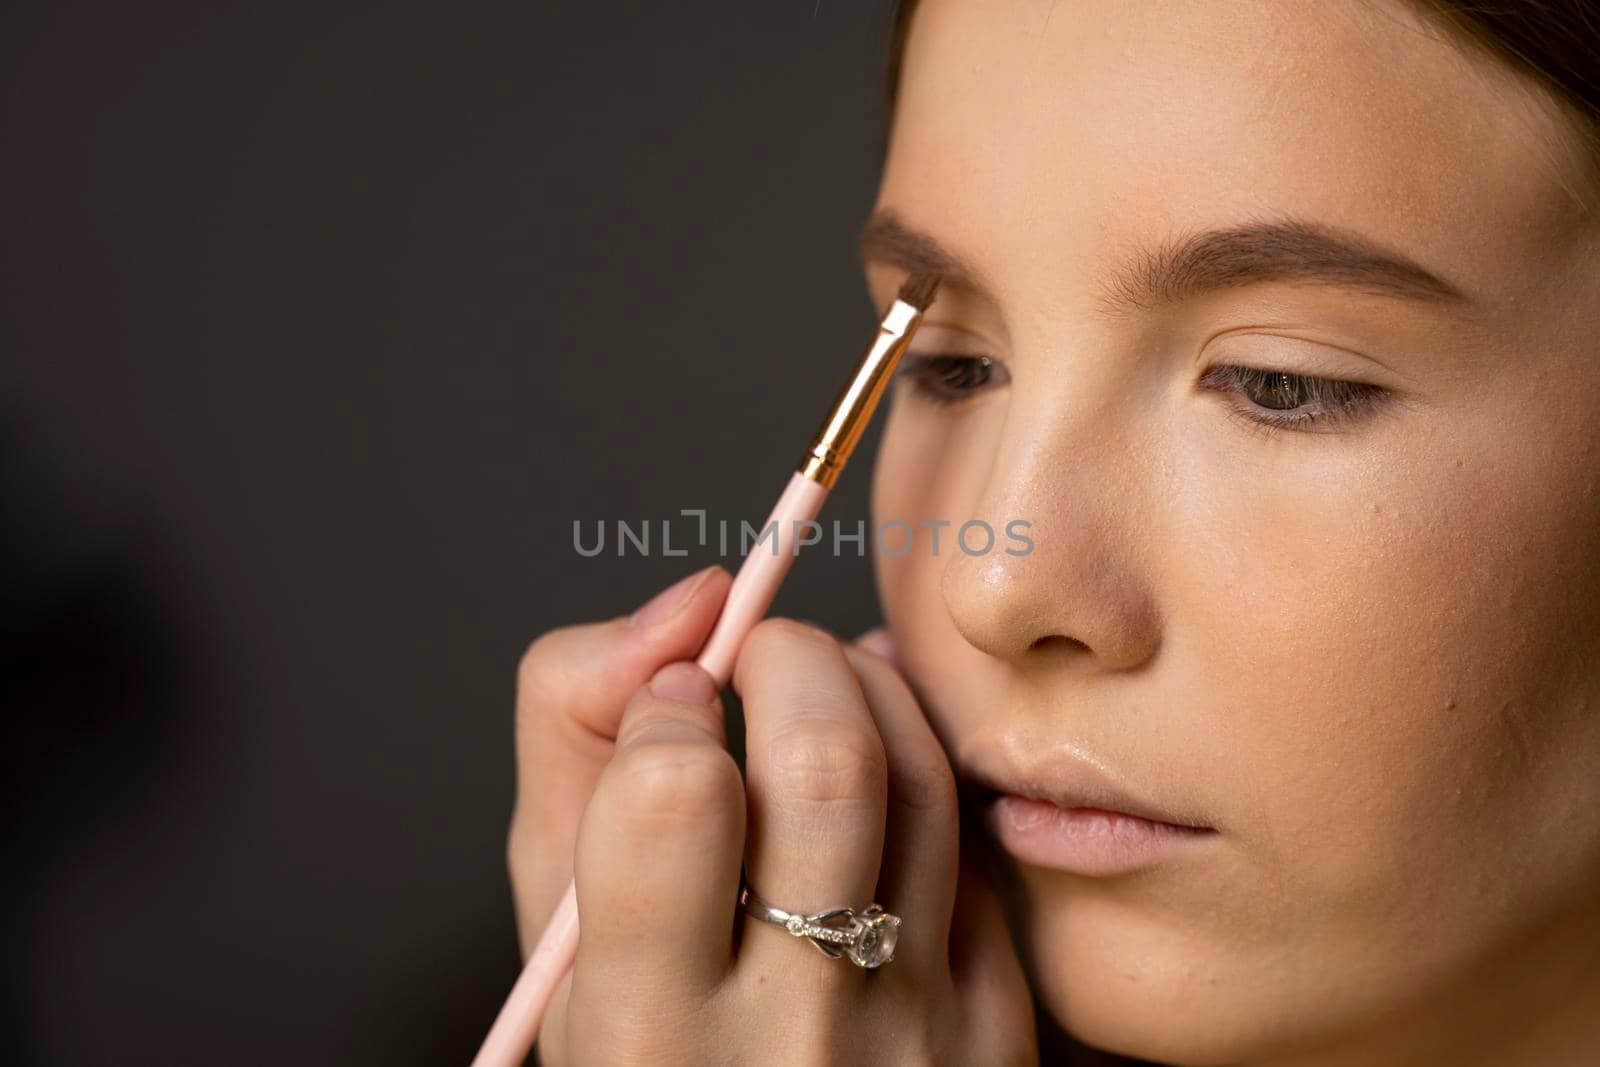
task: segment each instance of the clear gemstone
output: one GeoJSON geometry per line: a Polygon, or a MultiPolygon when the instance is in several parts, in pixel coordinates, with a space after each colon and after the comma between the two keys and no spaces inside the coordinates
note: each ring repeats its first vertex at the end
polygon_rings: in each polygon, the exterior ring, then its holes
{"type": "Polygon", "coordinates": [[[859,937],[849,950],[853,961],[864,967],[875,968],[892,960],[897,943],[900,923],[898,918],[888,915],[878,915],[863,920],[863,928],[859,937]]]}

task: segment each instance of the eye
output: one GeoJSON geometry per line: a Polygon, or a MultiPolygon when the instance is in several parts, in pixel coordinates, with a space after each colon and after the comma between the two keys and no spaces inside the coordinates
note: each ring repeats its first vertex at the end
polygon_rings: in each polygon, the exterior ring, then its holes
{"type": "Polygon", "coordinates": [[[1386,390],[1369,384],[1295,374],[1286,371],[1225,364],[1210,368],[1197,383],[1201,388],[1230,395],[1236,413],[1241,417],[1273,429],[1306,431],[1337,428],[1366,416],[1378,409],[1391,396],[1386,390]]]}
{"type": "Polygon", "coordinates": [[[917,395],[941,405],[955,404],[985,390],[1006,383],[1009,379],[1002,365],[988,357],[944,354],[934,355],[919,355],[907,353],[896,377],[906,381],[917,395]]]}

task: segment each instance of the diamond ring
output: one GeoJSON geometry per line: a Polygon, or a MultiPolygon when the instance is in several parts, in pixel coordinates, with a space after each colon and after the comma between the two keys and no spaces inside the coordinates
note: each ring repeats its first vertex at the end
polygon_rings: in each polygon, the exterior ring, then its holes
{"type": "Polygon", "coordinates": [[[807,939],[820,951],[831,958],[847,955],[859,967],[874,969],[892,960],[897,943],[901,920],[874,902],[858,913],[847,907],[829,909],[810,915],[791,913],[761,901],[746,884],[741,890],[739,902],[744,911],[757,918],[785,929],[793,936],[807,939]]]}

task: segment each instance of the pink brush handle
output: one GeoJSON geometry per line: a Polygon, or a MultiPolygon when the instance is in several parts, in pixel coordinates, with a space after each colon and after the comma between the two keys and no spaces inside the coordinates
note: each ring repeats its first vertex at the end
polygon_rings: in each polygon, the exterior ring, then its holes
{"type": "Polygon", "coordinates": [[[575,884],[569,885],[473,1061],[473,1067],[521,1067],[534,1043],[544,1014],[560,979],[569,971],[576,953],[578,937],[578,918],[575,884]]]}
{"type": "Polygon", "coordinates": [[[823,486],[797,472],[793,476],[758,536],[776,522],[777,530],[773,541],[752,546],[735,578],[713,631],[695,661],[716,681],[719,688],[726,686],[730,680],[739,649],[749,632],[768,610],[797,554],[796,524],[814,520],[829,492],[823,486]]]}
{"type": "MultiPolygon", "coordinates": [[[[797,554],[797,524],[815,519],[829,490],[798,472],[791,479],[758,536],[777,523],[773,539],[753,545],[736,575],[714,629],[695,661],[722,687],[729,682],[742,640],[767,611],[797,554]]],[[[473,1062],[471,1067],[521,1067],[534,1044],[553,993],[575,960],[579,931],[575,883],[569,885],[473,1062]]]]}

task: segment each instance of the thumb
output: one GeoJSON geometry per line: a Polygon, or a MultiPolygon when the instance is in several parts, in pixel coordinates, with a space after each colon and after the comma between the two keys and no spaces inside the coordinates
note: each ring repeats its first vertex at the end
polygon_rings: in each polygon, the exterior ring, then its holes
{"type": "Polygon", "coordinates": [[[621,718],[630,697],[664,664],[693,658],[715,624],[731,580],[726,571],[715,565],[670,586],[630,616],[549,631],[532,643],[519,664],[516,705],[517,794],[507,850],[523,943],[530,947],[572,878],[572,856],[579,820],[612,753],[621,718]]]}

